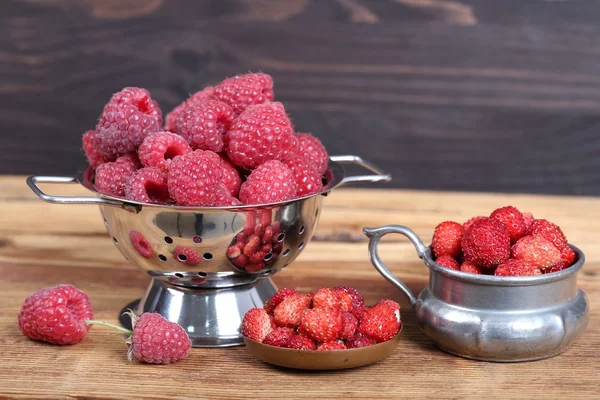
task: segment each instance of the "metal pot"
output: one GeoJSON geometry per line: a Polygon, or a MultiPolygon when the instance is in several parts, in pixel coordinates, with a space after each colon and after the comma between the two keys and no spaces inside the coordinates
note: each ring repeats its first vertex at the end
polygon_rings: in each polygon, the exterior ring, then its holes
{"type": "Polygon", "coordinates": [[[585,330],[588,320],[588,303],[586,295],[576,287],[577,274],[584,264],[585,256],[576,246],[571,246],[577,255],[577,261],[573,266],[558,272],[535,276],[517,277],[501,277],[471,274],[446,268],[433,261],[431,248],[424,245],[418,236],[408,227],[397,225],[390,225],[377,228],[365,228],[364,233],[370,238],[369,256],[375,268],[391,283],[407,295],[416,314],[420,328],[439,348],[452,354],[473,359],[501,362],[515,362],[542,359],[554,356],[566,350],[585,330]],[[387,233],[398,233],[404,235],[414,244],[418,255],[430,270],[429,285],[416,298],[404,283],[390,272],[378,255],[378,241],[387,233]]]}

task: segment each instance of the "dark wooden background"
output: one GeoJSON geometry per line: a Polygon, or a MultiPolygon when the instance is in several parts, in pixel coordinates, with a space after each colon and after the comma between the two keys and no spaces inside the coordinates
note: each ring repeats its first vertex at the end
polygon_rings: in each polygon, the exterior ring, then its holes
{"type": "Polygon", "coordinates": [[[438,189],[599,195],[600,187],[600,1],[530,1],[354,0],[169,0],[1,0],[0,11],[0,173],[73,174],[82,161],[79,151],[80,134],[92,127],[109,95],[125,86],[147,87],[166,111],[181,101],[188,93],[237,73],[262,70],[275,76],[277,98],[285,103],[299,130],[312,132],[321,138],[332,154],[356,153],[368,158],[393,173],[393,187],[438,189]]]}

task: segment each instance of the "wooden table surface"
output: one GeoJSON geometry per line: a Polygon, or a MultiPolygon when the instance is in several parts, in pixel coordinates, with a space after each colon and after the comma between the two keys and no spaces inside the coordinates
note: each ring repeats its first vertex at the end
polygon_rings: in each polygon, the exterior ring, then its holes
{"type": "MultiPolygon", "coordinates": [[[[600,199],[592,198],[387,190],[341,189],[327,198],[319,227],[311,243],[293,265],[273,278],[277,285],[311,292],[321,286],[344,284],[358,288],[370,303],[387,296],[401,303],[404,326],[403,338],[394,354],[378,364],[353,370],[315,373],[280,369],[255,360],[243,347],[220,349],[193,349],[185,361],[169,366],[153,366],[127,361],[125,344],[107,330],[95,328],[77,345],[63,347],[30,341],[20,334],[17,324],[17,315],[26,295],[40,288],[69,282],[89,293],[97,319],[116,322],[117,312],[129,301],[144,294],[149,278],[124,260],[107,236],[95,206],[47,204],[36,198],[26,187],[23,177],[0,177],[0,352],[3,364],[0,370],[0,397],[25,399],[56,398],[62,399],[133,398],[157,399],[202,398],[242,399],[253,398],[370,398],[472,398],[491,397],[514,398],[597,398],[600,394],[600,246],[600,199]],[[579,287],[587,293],[591,306],[590,323],[583,337],[563,354],[548,360],[516,364],[499,364],[466,360],[438,351],[420,331],[406,299],[373,269],[367,258],[367,244],[360,228],[391,223],[409,225],[427,242],[436,223],[449,219],[462,221],[508,203],[560,224],[570,240],[586,253],[587,263],[579,275],[579,287]]],[[[392,270],[416,292],[426,286],[428,274],[408,240],[398,236],[387,240],[380,246],[382,255],[392,270]]],[[[74,194],[84,189],[60,186],[61,193],[74,194]]]]}

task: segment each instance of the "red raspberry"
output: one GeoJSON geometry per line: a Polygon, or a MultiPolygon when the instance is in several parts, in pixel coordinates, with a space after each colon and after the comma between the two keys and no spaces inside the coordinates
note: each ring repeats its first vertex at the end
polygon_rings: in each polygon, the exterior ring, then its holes
{"type": "Polygon", "coordinates": [[[265,163],[255,169],[241,186],[239,194],[240,201],[245,204],[260,204],[273,203],[292,199],[296,197],[297,187],[290,169],[279,161],[273,160],[265,163]]]}
{"type": "Polygon", "coordinates": [[[142,168],[134,173],[125,187],[125,198],[139,202],[161,204],[168,204],[170,201],[169,191],[167,187],[167,178],[164,172],[157,168],[142,168]]]}
{"type": "Polygon", "coordinates": [[[146,258],[152,257],[153,250],[150,244],[140,232],[136,231],[130,231],[129,236],[132,244],[139,254],[146,258]]]}
{"type": "Polygon", "coordinates": [[[300,350],[316,350],[316,344],[309,338],[303,335],[298,334],[292,337],[288,343],[287,348],[295,349],[300,350]]]}
{"type": "Polygon", "coordinates": [[[299,146],[297,154],[301,159],[306,160],[307,163],[312,166],[315,171],[321,176],[327,171],[329,157],[325,148],[319,139],[309,134],[303,133],[299,133],[295,135],[298,140],[299,146]]]}
{"type": "Polygon", "coordinates": [[[220,101],[229,105],[237,115],[241,114],[248,106],[252,105],[265,103],[270,101],[274,98],[272,77],[263,73],[248,73],[250,74],[240,75],[226,79],[214,87],[214,96],[220,101]]]}
{"type": "Polygon", "coordinates": [[[561,252],[549,241],[540,236],[526,236],[519,240],[512,248],[511,252],[512,258],[525,261],[537,268],[541,269],[543,271],[562,261],[561,252]]]}
{"type": "Polygon", "coordinates": [[[535,236],[540,236],[549,241],[558,249],[560,250],[568,246],[567,240],[565,236],[560,227],[555,224],[544,219],[535,219],[532,223],[527,233],[528,235],[535,236]]]}
{"type": "Polygon", "coordinates": [[[343,320],[339,308],[327,307],[316,307],[305,311],[301,319],[301,326],[306,335],[313,340],[319,342],[328,342],[337,339],[342,332],[343,326],[343,320]]]}
{"type": "Polygon", "coordinates": [[[311,297],[307,295],[298,295],[300,294],[287,297],[281,303],[275,307],[273,315],[274,315],[274,320],[277,326],[295,328],[299,325],[303,314],[310,306],[312,301],[311,297]]]}
{"type": "Polygon", "coordinates": [[[294,295],[298,295],[298,292],[296,290],[288,288],[282,288],[277,291],[272,297],[268,299],[264,306],[264,308],[269,314],[273,314],[275,308],[285,299],[289,297],[294,295]]]}
{"type": "Polygon", "coordinates": [[[487,218],[476,221],[472,225],[465,233],[461,244],[464,255],[466,261],[470,261],[482,267],[493,268],[510,257],[510,235],[503,224],[494,219],[487,218]]]}
{"type": "Polygon", "coordinates": [[[441,265],[447,268],[455,270],[459,270],[460,266],[458,262],[453,258],[449,256],[445,255],[444,256],[438,257],[435,261],[436,263],[441,265]]]}
{"type": "Polygon", "coordinates": [[[215,200],[213,204],[215,206],[238,206],[243,204],[236,198],[231,196],[229,189],[222,183],[220,183],[217,189],[215,196],[215,200]]]}
{"type": "Polygon", "coordinates": [[[377,343],[375,340],[363,335],[359,333],[358,333],[351,338],[345,341],[345,344],[348,349],[365,347],[373,345],[377,343]]]}
{"type": "Polygon", "coordinates": [[[115,162],[104,163],[98,166],[96,170],[94,183],[97,190],[102,193],[112,196],[121,197],[125,197],[125,189],[131,178],[133,176],[137,169],[134,163],[130,161],[131,157],[124,158],[126,156],[118,158],[115,162]]]}
{"type": "Polygon", "coordinates": [[[220,154],[222,162],[223,176],[223,182],[230,192],[231,196],[236,197],[238,196],[240,187],[242,183],[242,181],[238,171],[231,163],[228,159],[225,154],[220,154]]]}
{"type": "Polygon", "coordinates": [[[169,321],[159,314],[147,312],[138,317],[134,316],[132,321],[133,329],[133,333],[130,340],[131,344],[128,356],[131,361],[131,354],[138,360],[148,363],[155,364],[169,364],[184,359],[191,347],[191,342],[186,331],[181,326],[174,322],[169,321]]]}
{"type": "Polygon", "coordinates": [[[268,345],[279,347],[286,347],[290,341],[296,334],[293,329],[284,327],[280,328],[275,329],[265,337],[262,343],[268,345]]]}
{"type": "Polygon", "coordinates": [[[511,243],[515,243],[526,234],[525,222],[522,213],[516,208],[512,206],[509,206],[501,208],[495,210],[491,213],[490,218],[495,219],[502,223],[505,227],[510,235],[511,243]]]}
{"type": "Polygon", "coordinates": [[[463,224],[464,232],[465,232],[476,222],[487,219],[488,217],[481,216],[477,216],[470,219],[466,222],[463,224]]]}
{"type": "Polygon", "coordinates": [[[202,256],[192,248],[183,246],[176,246],[173,254],[176,260],[183,263],[187,265],[196,265],[202,262],[202,256]]]}
{"type": "Polygon", "coordinates": [[[106,157],[96,149],[95,144],[95,138],[96,134],[94,130],[88,130],[82,137],[82,147],[84,151],[89,164],[91,167],[95,168],[99,165],[111,161],[108,157],[106,157]]]}
{"type": "Polygon", "coordinates": [[[339,336],[339,339],[351,339],[355,335],[358,325],[358,319],[349,312],[342,312],[342,330],[339,336]]]}
{"type": "Polygon", "coordinates": [[[88,297],[85,293],[71,285],[58,285],[58,286],[41,289],[34,293],[27,296],[18,316],[18,324],[22,333],[31,339],[62,345],[77,343],[85,337],[91,326],[86,326],[84,322],[93,318],[92,306],[88,297]]]}
{"type": "Polygon", "coordinates": [[[112,96],[111,100],[106,104],[97,124],[95,143],[97,151],[108,157],[112,157],[136,151],[146,135],[161,130],[162,120],[162,113],[157,104],[151,97],[147,90],[133,87],[127,87],[112,96]]]}
{"type": "Polygon", "coordinates": [[[167,174],[172,159],[176,156],[183,155],[191,152],[192,150],[186,140],[179,135],[169,132],[158,132],[146,136],[138,149],[139,158],[142,164],[147,167],[157,167],[167,174]]]}
{"type": "Polygon", "coordinates": [[[256,341],[261,342],[273,331],[274,327],[272,324],[270,317],[263,308],[252,308],[244,315],[241,326],[241,331],[244,336],[256,341]]]}
{"type": "Polygon", "coordinates": [[[452,258],[457,258],[461,253],[461,243],[464,232],[463,226],[456,222],[446,221],[441,223],[435,228],[431,245],[433,252],[436,257],[449,256],[452,258]]]}
{"type": "Polygon", "coordinates": [[[499,276],[525,276],[540,275],[541,271],[537,268],[531,264],[526,261],[517,259],[509,259],[500,264],[496,269],[494,275],[499,276]]]}
{"type": "Polygon", "coordinates": [[[465,261],[461,264],[460,269],[460,271],[473,274],[482,274],[484,273],[482,269],[480,267],[473,263],[469,261],[465,261]]]}
{"type": "Polygon", "coordinates": [[[384,342],[395,336],[401,327],[399,310],[396,311],[386,304],[377,305],[368,310],[360,320],[358,327],[358,332],[378,342],[384,342]]]}
{"type": "Polygon", "coordinates": [[[298,157],[293,157],[283,162],[283,163],[290,168],[293,174],[297,187],[296,197],[302,197],[314,194],[319,192],[323,189],[323,185],[321,175],[318,173],[308,164],[302,159],[298,157]]]}
{"type": "Polygon", "coordinates": [[[237,118],[233,122],[227,134],[228,145],[227,152],[229,158],[233,164],[246,169],[253,169],[270,160],[284,160],[296,154],[298,149],[298,141],[295,136],[289,119],[282,104],[277,102],[250,106],[237,118]]]}
{"type": "Polygon", "coordinates": [[[207,87],[202,90],[195,93],[187,99],[182,103],[174,108],[171,112],[166,115],[165,120],[165,130],[175,132],[175,122],[180,113],[185,109],[194,104],[197,104],[205,101],[214,99],[213,95],[214,91],[214,87],[207,87]]]}
{"type": "Polygon", "coordinates": [[[225,144],[226,134],[234,118],[234,112],[227,104],[214,100],[210,100],[194,104],[183,110],[177,118],[175,124],[176,132],[188,141],[193,149],[210,150],[216,152],[222,152],[225,148],[225,144]]]}
{"type": "Polygon", "coordinates": [[[133,169],[137,170],[141,168],[142,168],[141,162],[139,160],[136,153],[130,153],[119,157],[114,161],[117,163],[126,165],[133,169]]]}
{"type": "Polygon", "coordinates": [[[343,342],[339,341],[335,340],[337,341],[334,341],[323,343],[318,346],[316,350],[323,351],[329,351],[342,350],[346,349],[346,347],[343,342]]]}
{"type": "Polygon", "coordinates": [[[353,310],[358,308],[364,306],[364,299],[358,290],[355,289],[351,287],[345,286],[337,286],[333,289],[337,291],[342,291],[350,295],[350,296],[352,300],[352,305],[351,310],[353,310]]]}
{"type": "Polygon", "coordinates": [[[526,229],[526,232],[529,232],[529,230],[532,224],[535,219],[532,213],[528,212],[524,212],[526,213],[523,213],[523,216],[526,229]]]}
{"type": "Polygon", "coordinates": [[[194,152],[175,157],[172,161],[168,175],[168,185],[171,196],[178,205],[189,206],[212,206],[216,198],[216,193],[222,178],[222,174],[221,161],[217,154],[209,151],[195,150],[194,152]]]}

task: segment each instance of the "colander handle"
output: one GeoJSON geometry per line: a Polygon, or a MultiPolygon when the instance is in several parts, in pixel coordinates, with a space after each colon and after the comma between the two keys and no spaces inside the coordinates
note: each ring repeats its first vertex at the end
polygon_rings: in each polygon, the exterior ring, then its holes
{"type": "Polygon", "coordinates": [[[338,163],[345,163],[358,165],[376,174],[374,175],[366,175],[350,176],[344,177],[337,187],[342,186],[347,184],[359,182],[369,182],[373,183],[382,182],[389,182],[391,179],[391,174],[385,172],[373,164],[365,160],[358,156],[352,155],[341,155],[337,156],[330,156],[331,160],[338,163]]]}
{"type": "Polygon", "coordinates": [[[366,236],[370,238],[368,250],[371,262],[380,274],[393,285],[403,292],[409,299],[412,306],[416,303],[417,299],[408,287],[388,269],[379,256],[378,251],[378,245],[381,238],[388,233],[398,233],[404,235],[412,242],[416,249],[419,258],[423,258],[427,249],[416,233],[406,226],[396,225],[388,225],[376,228],[364,228],[363,231],[366,236]]]}
{"type": "Polygon", "coordinates": [[[47,194],[41,190],[37,183],[77,183],[76,178],[72,177],[37,176],[29,176],[26,181],[28,185],[35,194],[43,200],[48,202],[62,204],[93,204],[98,205],[113,206],[121,208],[127,208],[127,204],[121,202],[95,197],[59,196],[52,196],[47,194]]]}

